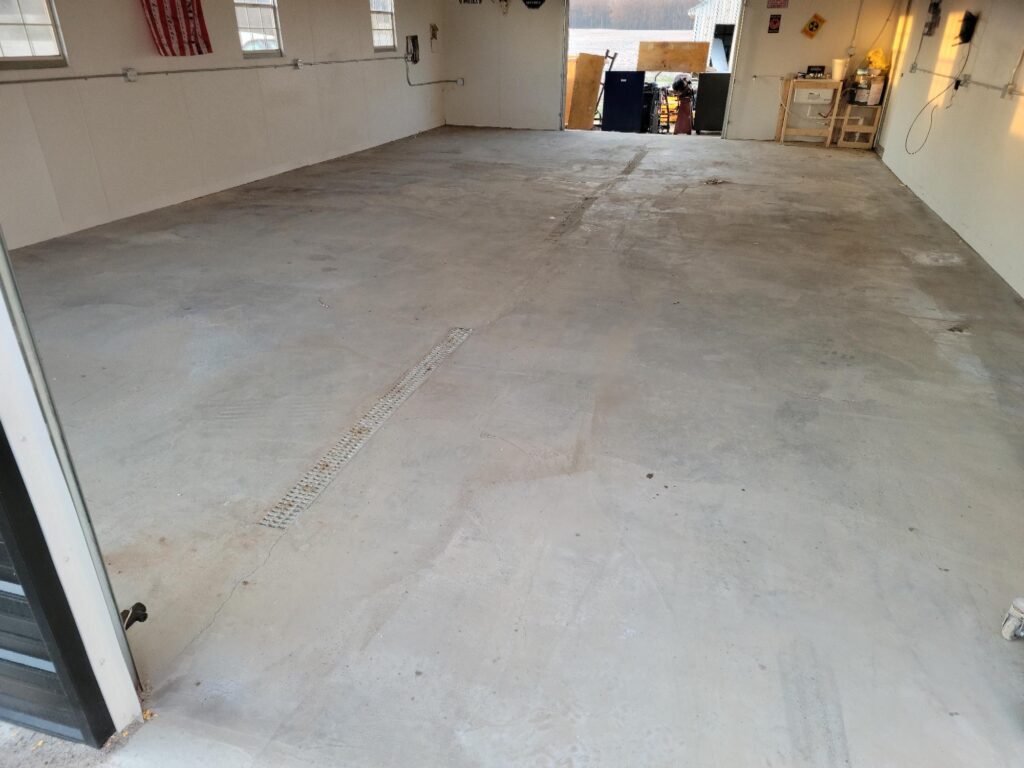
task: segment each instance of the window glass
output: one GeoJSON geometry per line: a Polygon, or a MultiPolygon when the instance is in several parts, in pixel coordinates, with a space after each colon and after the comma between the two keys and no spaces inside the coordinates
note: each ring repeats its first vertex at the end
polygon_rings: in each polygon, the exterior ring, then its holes
{"type": "Polygon", "coordinates": [[[236,17],[241,45],[244,55],[257,55],[267,53],[280,53],[282,49],[278,11],[276,0],[235,0],[236,17]]]}
{"type": "Polygon", "coordinates": [[[30,63],[34,60],[45,61],[62,61],[63,59],[53,14],[48,0],[0,0],[0,63],[14,61],[22,61],[30,63]]]}
{"type": "Polygon", "coordinates": [[[394,50],[396,46],[394,0],[370,0],[371,18],[371,26],[374,50],[394,50]]]}

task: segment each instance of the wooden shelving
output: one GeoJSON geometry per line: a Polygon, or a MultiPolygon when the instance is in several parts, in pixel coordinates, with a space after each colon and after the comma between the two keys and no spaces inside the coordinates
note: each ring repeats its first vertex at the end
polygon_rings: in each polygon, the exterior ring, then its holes
{"type": "Polygon", "coordinates": [[[835,145],[842,148],[864,149],[868,150],[872,149],[876,140],[882,107],[847,103],[842,117],[837,126],[838,130],[834,138],[835,145]]]}
{"type": "Polygon", "coordinates": [[[776,129],[776,140],[782,143],[795,138],[821,138],[823,146],[868,150],[874,148],[882,111],[882,106],[870,106],[845,102],[831,105],[826,125],[811,128],[790,126],[790,117],[803,118],[801,114],[793,115],[796,92],[801,89],[824,90],[833,90],[840,99],[842,95],[842,83],[838,81],[811,79],[787,79],[784,83],[776,129]]]}
{"type": "Polygon", "coordinates": [[[783,99],[780,105],[779,121],[777,125],[777,139],[784,144],[788,139],[797,137],[806,138],[822,138],[824,146],[830,146],[838,109],[834,101],[828,119],[827,126],[812,128],[795,128],[789,127],[789,119],[792,114],[796,92],[800,90],[831,90],[835,92],[835,99],[841,98],[842,81],[819,79],[790,79],[785,82],[783,99]]]}

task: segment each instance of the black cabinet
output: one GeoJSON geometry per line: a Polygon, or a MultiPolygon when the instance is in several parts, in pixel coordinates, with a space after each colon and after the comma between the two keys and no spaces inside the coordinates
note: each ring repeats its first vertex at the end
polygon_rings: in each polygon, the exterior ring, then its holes
{"type": "Polygon", "coordinates": [[[640,71],[608,71],[605,75],[604,104],[601,127],[603,131],[630,132],[637,133],[642,132],[644,108],[644,85],[645,73],[640,71]]]}
{"type": "Polygon", "coordinates": [[[693,124],[693,128],[698,134],[704,131],[721,132],[723,128],[730,78],[730,73],[704,73],[699,76],[693,124]]]}

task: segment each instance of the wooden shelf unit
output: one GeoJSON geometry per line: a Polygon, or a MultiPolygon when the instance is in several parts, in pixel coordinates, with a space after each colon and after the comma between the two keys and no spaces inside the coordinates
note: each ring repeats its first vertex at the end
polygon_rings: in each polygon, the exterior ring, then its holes
{"type": "Polygon", "coordinates": [[[869,150],[873,148],[876,140],[882,109],[881,105],[875,106],[847,103],[841,119],[838,123],[838,130],[834,138],[836,146],[843,148],[848,148],[869,150]],[[847,139],[852,134],[853,138],[847,139]]]}
{"type": "Polygon", "coordinates": [[[823,139],[823,145],[827,147],[831,145],[834,127],[840,106],[837,102],[842,97],[843,81],[820,79],[787,79],[784,84],[784,92],[779,111],[779,119],[777,125],[777,138],[780,143],[785,143],[788,139],[796,137],[815,137],[823,139]],[[833,90],[835,94],[834,100],[830,106],[830,114],[827,127],[813,128],[789,128],[789,119],[793,109],[795,93],[799,90],[833,90]]]}

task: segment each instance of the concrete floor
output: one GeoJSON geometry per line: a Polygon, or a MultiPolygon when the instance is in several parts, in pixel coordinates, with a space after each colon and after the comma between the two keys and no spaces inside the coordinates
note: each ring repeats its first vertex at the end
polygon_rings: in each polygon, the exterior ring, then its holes
{"type": "Polygon", "coordinates": [[[129,633],[156,717],[100,754],[0,726],[0,765],[277,767],[281,766],[814,766],[1020,766],[1024,760],[1024,648],[998,636],[1003,611],[1024,588],[1024,303],[871,154],[679,137],[444,130],[16,252],[19,279],[121,605],[144,600],[152,618],[129,633]],[[264,512],[450,326],[473,326],[473,335],[374,437],[318,502],[284,533],[256,525],[264,512]]]}

